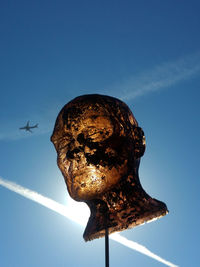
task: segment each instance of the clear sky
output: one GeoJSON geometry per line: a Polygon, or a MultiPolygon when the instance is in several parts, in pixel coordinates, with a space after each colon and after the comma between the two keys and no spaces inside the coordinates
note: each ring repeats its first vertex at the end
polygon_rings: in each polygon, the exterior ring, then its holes
{"type": "MultiPolygon", "coordinates": [[[[67,206],[67,192],[64,180],[56,164],[56,153],[50,138],[58,112],[70,100],[79,95],[91,93],[99,93],[118,97],[128,104],[145,133],[147,146],[145,154],[141,161],[140,170],[140,180],[146,192],[152,196],[166,203],[170,213],[157,221],[122,232],[122,236],[141,244],[160,256],[182,267],[196,267],[200,265],[199,246],[199,190],[200,186],[199,175],[199,156],[200,142],[198,137],[200,129],[199,120],[200,110],[199,106],[200,92],[200,2],[193,0],[189,1],[167,0],[137,1],[101,0],[47,1],[41,0],[25,1],[0,1],[0,153],[0,176],[48,197],[67,206]],[[32,124],[39,123],[39,128],[32,133],[20,131],[19,127],[24,126],[29,119],[32,124]]],[[[56,213],[1,186],[0,191],[0,267],[63,267],[67,266],[82,267],[104,267],[104,238],[85,243],[82,237],[84,227],[56,213]]],[[[111,240],[110,245],[110,267],[136,266],[149,267],[165,266],[163,264],[111,240]]]]}

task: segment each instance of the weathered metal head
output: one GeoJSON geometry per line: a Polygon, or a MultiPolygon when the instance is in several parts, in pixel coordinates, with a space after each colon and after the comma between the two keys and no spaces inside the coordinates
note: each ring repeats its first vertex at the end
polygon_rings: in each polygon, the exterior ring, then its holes
{"type": "Polygon", "coordinates": [[[109,233],[130,228],[155,218],[163,216],[167,213],[167,207],[163,202],[153,199],[145,192],[141,186],[138,175],[138,170],[140,159],[143,155],[145,150],[145,138],[142,130],[127,105],[121,101],[111,96],[97,95],[85,95],[77,97],[64,106],[60,112],[57,118],[51,140],[53,142],[57,152],[57,163],[65,179],[70,196],[77,201],[84,201],[90,208],[91,214],[84,235],[85,241],[100,237],[105,235],[105,228],[108,228],[109,233]]]}

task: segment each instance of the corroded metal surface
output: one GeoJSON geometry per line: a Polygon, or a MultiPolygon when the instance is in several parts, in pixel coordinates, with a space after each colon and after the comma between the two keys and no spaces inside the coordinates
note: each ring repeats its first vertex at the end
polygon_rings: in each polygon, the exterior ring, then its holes
{"type": "Polygon", "coordinates": [[[51,140],[54,144],[58,155],[57,160],[58,165],[64,177],[70,196],[77,201],[83,201],[90,207],[91,213],[84,235],[85,241],[104,236],[107,225],[109,233],[130,228],[166,214],[168,209],[164,203],[152,198],[145,192],[141,186],[138,175],[138,171],[140,160],[144,153],[145,149],[145,138],[142,130],[127,105],[121,101],[112,97],[100,95],[84,95],[74,99],[63,107],[57,118],[51,140]]]}

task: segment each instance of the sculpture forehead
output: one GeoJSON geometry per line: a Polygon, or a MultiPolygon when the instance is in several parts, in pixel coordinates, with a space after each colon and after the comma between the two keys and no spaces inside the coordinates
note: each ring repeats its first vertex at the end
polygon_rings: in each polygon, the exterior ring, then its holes
{"type": "Polygon", "coordinates": [[[134,120],[132,114],[130,110],[126,104],[119,100],[115,98],[109,96],[97,95],[85,95],[76,98],[68,103],[69,104],[65,105],[61,112],[62,114],[62,118],[67,124],[67,120],[71,119],[69,120],[75,119],[73,120],[84,119],[89,117],[91,118],[95,118],[98,116],[105,116],[111,119],[125,120],[125,118],[129,116],[129,119],[134,125],[136,122],[135,118],[134,120]]]}
{"type": "Polygon", "coordinates": [[[113,97],[102,95],[95,94],[91,95],[86,95],[80,96],[74,99],[65,105],[60,112],[57,118],[53,134],[51,138],[52,142],[56,145],[56,144],[60,138],[65,138],[68,133],[69,135],[70,129],[74,129],[78,130],[78,128],[84,129],[92,126],[98,128],[109,128],[114,127],[115,129],[117,125],[121,124],[122,127],[126,128],[130,126],[138,126],[137,122],[129,108],[125,103],[120,100],[113,97]]]}

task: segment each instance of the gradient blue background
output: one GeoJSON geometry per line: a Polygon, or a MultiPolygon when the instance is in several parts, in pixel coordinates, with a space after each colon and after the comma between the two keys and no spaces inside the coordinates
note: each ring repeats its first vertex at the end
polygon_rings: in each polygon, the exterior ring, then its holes
{"type": "MultiPolygon", "coordinates": [[[[50,139],[56,117],[63,105],[78,95],[90,93],[108,94],[122,99],[128,104],[146,135],[147,149],[140,166],[140,180],[145,190],[153,197],[163,201],[167,204],[170,213],[158,221],[125,231],[121,234],[143,245],[162,257],[183,267],[196,267],[200,265],[199,246],[199,186],[199,147],[200,49],[200,1],[171,0],[165,1],[154,0],[150,1],[103,1],[76,1],[24,1],[1,1],[0,2],[0,170],[1,176],[47,196],[65,205],[67,192],[63,178],[56,164],[56,153],[50,139]],[[18,129],[29,120],[34,124],[39,122],[39,129],[35,129],[33,134],[23,132],[18,129]]],[[[60,267],[69,266],[80,267],[91,266],[100,267],[104,266],[104,239],[84,243],[82,236],[84,228],[53,212],[0,186],[0,267],[60,267]]],[[[130,266],[155,267],[163,264],[110,240],[110,266],[130,266]]]]}

